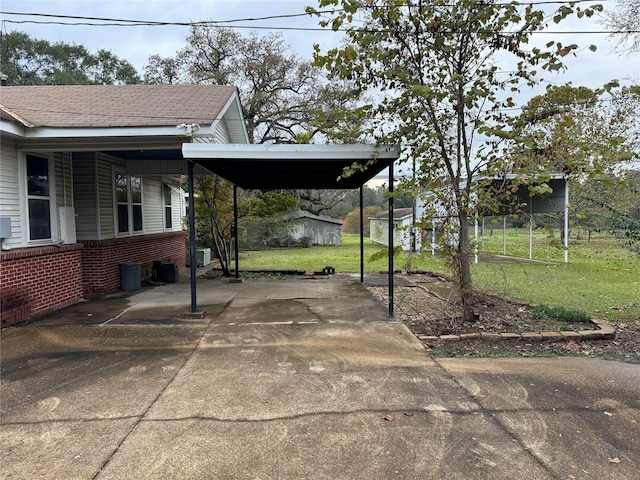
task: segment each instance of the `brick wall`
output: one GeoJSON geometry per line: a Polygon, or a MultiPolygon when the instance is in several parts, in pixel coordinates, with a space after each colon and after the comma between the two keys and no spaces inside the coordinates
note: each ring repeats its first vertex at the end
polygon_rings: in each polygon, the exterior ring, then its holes
{"type": "Polygon", "coordinates": [[[27,318],[9,320],[2,325],[5,326],[77,303],[83,298],[82,283],[82,245],[78,244],[47,247],[23,249],[0,252],[0,290],[1,310],[6,314],[12,306],[23,305],[28,309],[27,318]]]}
{"type": "Polygon", "coordinates": [[[83,289],[85,294],[102,293],[118,289],[120,284],[119,264],[127,262],[141,262],[141,280],[152,277],[153,260],[167,258],[180,267],[185,267],[186,248],[185,248],[185,232],[170,232],[166,233],[99,241],[83,241],[82,259],[83,289]]]}

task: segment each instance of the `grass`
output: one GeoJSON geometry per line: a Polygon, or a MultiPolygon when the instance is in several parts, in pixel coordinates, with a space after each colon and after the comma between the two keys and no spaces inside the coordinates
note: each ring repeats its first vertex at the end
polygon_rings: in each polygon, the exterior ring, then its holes
{"type": "Polygon", "coordinates": [[[569,310],[562,307],[551,307],[545,304],[536,306],[532,310],[532,314],[534,318],[539,319],[550,318],[565,322],[589,323],[591,320],[591,316],[580,310],[569,310]]]}
{"type": "MultiPolygon", "coordinates": [[[[640,318],[640,258],[620,246],[616,239],[608,237],[595,238],[591,241],[571,239],[569,253],[569,263],[563,263],[564,252],[549,245],[549,241],[543,234],[535,232],[532,257],[540,263],[525,263],[485,261],[472,265],[473,280],[476,286],[489,291],[536,304],[582,311],[591,316],[615,321],[632,318],[640,318]]],[[[305,249],[281,249],[240,253],[239,263],[241,270],[282,269],[303,270],[309,272],[320,270],[329,264],[336,269],[336,273],[358,273],[360,269],[359,237],[355,235],[343,235],[341,247],[313,247],[305,249]]],[[[442,273],[448,272],[443,258],[426,251],[423,255],[402,253],[394,262],[396,269],[424,270],[442,273]]],[[[520,229],[506,231],[507,254],[528,258],[529,244],[527,231],[520,229]]],[[[384,258],[373,262],[366,261],[371,255],[386,248],[372,243],[365,238],[365,273],[377,273],[388,269],[388,260],[384,258]]],[[[503,246],[502,231],[495,231],[493,236],[487,235],[484,240],[484,253],[502,254],[503,246]]]]}

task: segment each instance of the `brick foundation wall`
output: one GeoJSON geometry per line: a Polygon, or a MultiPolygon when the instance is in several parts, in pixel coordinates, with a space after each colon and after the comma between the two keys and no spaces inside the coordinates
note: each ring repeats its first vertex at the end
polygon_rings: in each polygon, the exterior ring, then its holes
{"type": "Polygon", "coordinates": [[[186,254],[185,241],[186,236],[184,232],[170,232],[166,233],[99,241],[82,241],[83,246],[82,255],[83,290],[85,294],[102,293],[118,289],[120,285],[119,263],[132,262],[141,262],[141,281],[152,276],[153,261],[162,258],[167,258],[180,267],[185,267],[186,254]]]}
{"type": "Polygon", "coordinates": [[[27,313],[18,319],[14,317],[2,323],[5,327],[76,303],[83,298],[82,281],[82,244],[67,245],[12,250],[0,252],[0,296],[3,319],[12,307],[23,305],[27,313]]]}

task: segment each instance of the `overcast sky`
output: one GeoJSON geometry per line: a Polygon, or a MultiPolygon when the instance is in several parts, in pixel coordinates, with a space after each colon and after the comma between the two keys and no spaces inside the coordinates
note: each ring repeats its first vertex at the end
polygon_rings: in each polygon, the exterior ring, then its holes
{"type": "MultiPolygon", "coordinates": [[[[185,22],[201,20],[223,20],[248,19],[234,24],[242,32],[250,32],[252,28],[267,27],[256,31],[260,34],[275,31],[282,33],[285,39],[301,57],[311,59],[314,42],[320,44],[324,50],[339,44],[341,34],[329,31],[309,31],[287,30],[282,28],[318,28],[317,19],[307,16],[257,21],[248,20],[253,18],[302,13],[307,5],[317,6],[316,0],[59,0],[1,0],[3,32],[23,31],[34,37],[45,39],[51,42],[61,41],[83,45],[91,51],[101,48],[109,50],[119,57],[130,61],[141,73],[150,55],[170,56],[185,45],[185,38],[189,30],[187,26],[164,26],[108,27],[32,24],[11,22],[28,20],[78,22],[76,20],[7,15],[8,12],[40,13],[102,18],[157,21],[185,22]]],[[[571,81],[576,85],[584,85],[592,88],[600,86],[613,78],[632,78],[640,82],[640,55],[621,56],[614,51],[615,42],[610,41],[606,34],[579,35],[575,34],[539,34],[535,40],[541,45],[555,39],[566,44],[574,43],[585,47],[585,51],[575,59],[568,59],[569,71],[561,76],[547,76],[550,81],[560,83],[571,81]],[[590,44],[598,45],[597,53],[591,53],[586,48],[590,44]]],[[[556,31],[601,31],[602,27],[592,20],[570,20],[550,29],[556,31]]],[[[611,0],[600,1],[611,6],[611,0]]]]}

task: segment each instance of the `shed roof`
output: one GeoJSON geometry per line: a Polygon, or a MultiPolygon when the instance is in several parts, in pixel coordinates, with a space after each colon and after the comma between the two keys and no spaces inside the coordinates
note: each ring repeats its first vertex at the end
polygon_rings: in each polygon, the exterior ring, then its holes
{"type": "Polygon", "coordinates": [[[67,128],[151,127],[160,126],[175,126],[180,123],[210,124],[237,90],[232,86],[208,85],[54,85],[50,86],[2,86],[0,92],[0,102],[7,111],[3,113],[3,118],[17,120],[16,116],[32,124],[24,126],[67,128]]]}
{"type": "Polygon", "coordinates": [[[300,219],[311,219],[334,224],[341,225],[341,219],[327,215],[321,214],[314,214],[310,212],[302,210],[296,210],[285,215],[281,218],[285,221],[288,221],[300,219]]]}

